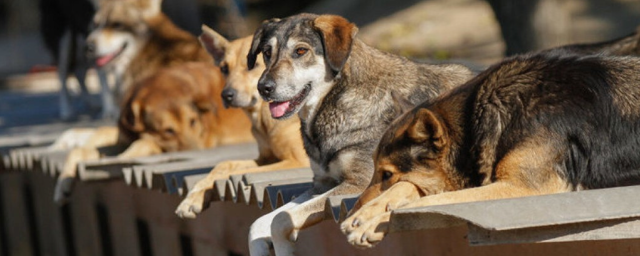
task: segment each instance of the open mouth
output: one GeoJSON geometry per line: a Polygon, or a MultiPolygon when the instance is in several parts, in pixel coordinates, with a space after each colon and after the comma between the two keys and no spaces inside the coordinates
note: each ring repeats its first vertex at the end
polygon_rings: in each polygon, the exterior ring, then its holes
{"type": "Polygon", "coordinates": [[[301,92],[293,98],[291,100],[279,102],[270,102],[269,107],[272,117],[275,119],[285,118],[290,116],[298,110],[301,104],[309,93],[311,87],[308,83],[301,92]]]}
{"type": "Polygon", "coordinates": [[[95,63],[97,66],[98,67],[102,67],[110,63],[111,62],[121,54],[127,46],[127,43],[125,42],[120,49],[114,52],[101,56],[96,58],[95,63]]]}

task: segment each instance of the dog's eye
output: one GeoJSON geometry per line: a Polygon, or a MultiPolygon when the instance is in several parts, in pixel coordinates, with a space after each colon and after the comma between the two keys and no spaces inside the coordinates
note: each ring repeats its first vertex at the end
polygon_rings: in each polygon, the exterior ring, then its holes
{"type": "Polygon", "coordinates": [[[172,128],[166,128],[164,131],[165,135],[171,136],[175,135],[175,130],[172,128]]]}
{"type": "Polygon", "coordinates": [[[385,181],[389,180],[393,175],[394,174],[390,171],[383,171],[382,174],[382,180],[385,181]]]}
{"type": "Polygon", "coordinates": [[[191,118],[193,119],[190,119],[190,126],[193,127],[195,126],[196,122],[195,118],[191,118]]]}
{"type": "Polygon", "coordinates": [[[297,48],[295,51],[295,53],[299,56],[305,55],[308,51],[308,49],[300,47],[301,48],[297,48]]]}
{"type": "Polygon", "coordinates": [[[227,75],[229,74],[229,71],[228,66],[229,65],[225,64],[224,65],[220,67],[220,70],[222,74],[227,75]]]}
{"type": "Polygon", "coordinates": [[[266,47],[263,51],[263,54],[268,60],[271,56],[271,49],[269,46],[267,49],[266,47]]]}
{"type": "Polygon", "coordinates": [[[119,22],[115,22],[111,24],[111,27],[114,29],[122,29],[124,27],[123,23],[119,22]]]}

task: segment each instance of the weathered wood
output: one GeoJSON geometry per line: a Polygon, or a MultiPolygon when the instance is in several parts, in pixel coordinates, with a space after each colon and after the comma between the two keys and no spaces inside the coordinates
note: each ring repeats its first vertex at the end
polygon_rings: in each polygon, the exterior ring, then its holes
{"type": "Polygon", "coordinates": [[[62,213],[60,207],[53,202],[53,193],[55,184],[55,180],[40,173],[27,173],[26,176],[32,190],[35,204],[35,214],[37,226],[38,239],[40,246],[40,255],[57,255],[61,256],[70,255],[73,248],[67,248],[67,240],[69,237],[64,236],[64,227],[62,213]]]}
{"type": "Polygon", "coordinates": [[[71,196],[69,204],[71,212],[71,220],[76,255],[81,256],[94,256],[103,255],[102,240],[96,209],[97,203],[96,199],[97,189],[97,184],[79,183],[75,183],[74,192],[71,196]]]}
{"type": "Polygon", "coordinates": [[[23,174],[18,173],[4,173],[0,180],[0,194],[2,202],[2,225],[7,243],[7,252],[11,255],[34,255],[34,250],[32,236],[30,227],[33,223],[30,223],[27,203],[25,196],[25,187],[23,174]]]}

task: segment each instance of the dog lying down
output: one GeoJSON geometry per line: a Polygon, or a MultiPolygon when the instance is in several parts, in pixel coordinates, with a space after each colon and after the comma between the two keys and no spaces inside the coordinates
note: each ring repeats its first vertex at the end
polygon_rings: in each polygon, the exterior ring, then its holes
{"type": "MultiPolygon", "coordinates": [[[[99,147],[115,145],[123,145],[128,148],[116,157],[121,158],[131,158],[167,152],[208,148],[223,145],[253,141],[250,130],[250,121],[240,109],[225,109],[220,96],[225,80],[217,67],[206,63],[187,63],[182,65],[164,69],[135,86],[125,100],[118,122],[118,127],[104,127],[94,130],[84,130],[87,143],[72,149],[67,158],[56,186],[54,198],[58,203],[64,201],[71,191],[73,181],[77,175],[77,163],[100,158],[99,147]]],[[[70,130],[67,134],[78,134],[78,131],[70,130]]],[[[54,146],[67,146],[61,142],[54,146]]]]}
{"type": "Polygon", "coordinates": [[[246,55],[249,51],[252,40],[251,36],[235,40],[230,42],[210,28],[203,26],[203,32],[200,38],[201,42],[214,58],[216,62],[226,76],[226,84],[222,94],[225,106],[241,109],[250,117],[252,133],[258,143],[259,151],[259,159],[251,160],[227,161],[219,163],[209,174],[206,178],[198,182],[176,209],[176,215],[185,218],[193,218],[209,205],[214,181],[218,179],[227,179],[230,175],[273,171],[294,168],[309,167],[309,161],[304,149],[300,132],[300,122],[297,117],[279,121],[272,119],[269,110],[269,104],[261,99],[256,88],[257,82],[265,68],[262,60],[258,60],[256,66],[252,69],[247,68],[246,55]]]}
{"type": "Polygon", "coordinates": [[[277,255],[293,255],[298,232],[324,220],[325,202],[329,196],[359,193],[366,188],[375,169],[371,156],[380,137],[394,118],[401,114],[391,94],[396,91],[398,96],[416,104],[426,99],[435,98],[438,94],[467,81],[474,74],[467,68],[460,65],[438,65],[420,64],[374,49],[356,38],[357,27],[342,17],[331,15],[300,14],[286,18],[266,21],[255,33],[251,49],[248,56],[248,67],[252,68],[260,52],[266,69],[258,82],[258,89],[262,98],[269,103],[269,108],[272,117],[282,120],[297,114],[300,119],[303,142],[314,174],[313,187],[287,204],[261,217],[252,224],[249,237],[249,248],[252,255],[269,255],[271,243],[277,255]]]}
{"type": "Polygon", "coordinates": [[[392,209],[537,195],[636,184],[640,184],[640,157],[637,153],[640,141],[631,138],[640,138],[640,104],[637,100],[640,96],[640,59],[635,57],[578,56],[563,50],[553,51],[511,58],[491,67],[467,83],[431,102],[425,102],[394,121],[382,138],[375,153],[375,173],[367,190],[363,193],[349,217],[340,225],[350,243],[360,247],[369,247],[379,242],[388,231],[390,215],[392,209]]]}

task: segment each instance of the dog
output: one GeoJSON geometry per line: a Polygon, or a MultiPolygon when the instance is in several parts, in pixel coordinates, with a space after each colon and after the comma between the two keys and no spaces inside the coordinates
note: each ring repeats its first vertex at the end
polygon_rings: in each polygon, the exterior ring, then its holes
{"type": "Polygon", "coordinates": [[[400,113],[391,95],[392,91],[399,97],[415,104],[431,98],[471,78],[474,73],[462,65],[432,65],[415,63],[404,58],[376,50],[355,37],[358,28],[343,17],[331,15],[299,14],[288,18],[268,20],[255,32],[251,48],[247,58],[249,68],[253,67],[259,53],[263,56],[265,70],[258,82],[258,89],[261,96],[269,105],[271,116],[276,119],[285,119],[297,113],[301,122],[301,131],[305,149],[310,159],[311,167],[314,173],[313,188],[299,196],[291,202],[268,214],[261,217],[252,224],[249,235],[251,255],[268,255],[271,242],[277,255],[292,255],[298,231],[324,220],[324,203],[328,196],[360,193],[367,187],[374,170],[371,155],[386,128],[400,113]]]}
{"type": "Polygon", "coordinates": [[[302,139],[299,132],[300,128],[299,118],[294,117],[280,121],[272,120],[268,104],[261,99],[256,88],[257,83],[264,69],[264,64],[261,60],[257,61],[253,69],[247,69],[246,55],[249,51],[252,40],[251,36],[229,42],[225,38],[206,26],[203,26],[203,33],[199,38],[202,44],[214,58],[217,65],[226,76],[226,84],[221,96],[226,107],[239,108],[245,112],[251,120],[251,132],[258,143],[259,151],[259,157],[254,160],[227,161],[219,163],[204,179],[198,182],[176,209],[176,214],[182,218],[193,218],[209,205],[214,180],[227,178],[231,175],[238,174],[274,171],[278,170],[307,167],[309,166],[309,161],[303,146],[302,139]]]}
{"type": "Polygon", "coordinates": [[[371,247],[382,239],[387,232],[391,209],[538,195],[636,184],[640,184],[640,159],[635,150],[640,144],[635,138],[640,130],[640,116],[637,112],[640,103],[635,100],[640,96],[639,83],[640,58],[634,57],[614,57],[602,55],[576,55],[561,49],[510,58],[490,68],[462,86],[430,102],[424,102],[395,121],[384,134],[374,155],[376,170],[369,187],[362,195],[352,215],[340,225],[350,243],[360,247],[371,247]]]}
{"type": "Polygon", "coordinates": [[[195,36],[177,27],[166,15],[161,12],[161,0],[126,0],[110,1],[106,0],[100,2],[98,10],[93,18],[92,29],[87,40],[88,53],[93,57],[95,64],[99,69],[108,70],[114,74],[116,79],[116,91],[119,96],[125,95],[132,85],[156,73],[159,69],[187,62],[212,62],[211,58],[201,46],[195,36]]]}
{"type": "Polygon", "coordinates": [[[240,109],[225,109],[220,97],[224,84],[224,78],[217,67],[210,63],[194,62],[159,70],[156,74],[142,81],[128,94],[118,122],[118,128],[104,127],[85,134],[88,138],[85,146],[73,149],[68,156],[57,184],[54,198],[56,202],[64,202],[71,192],[73,181],[77,175],[76,167],[78,162],[100,158],[100,146],[121,145],[127,149],[116,157],[125,159],[168,152],[208,148],[223,145],[242,143],[253,141],[250,128],[250,121],[240,109]]]}

